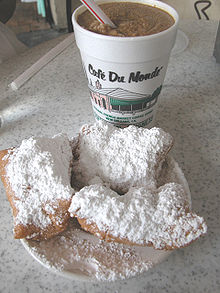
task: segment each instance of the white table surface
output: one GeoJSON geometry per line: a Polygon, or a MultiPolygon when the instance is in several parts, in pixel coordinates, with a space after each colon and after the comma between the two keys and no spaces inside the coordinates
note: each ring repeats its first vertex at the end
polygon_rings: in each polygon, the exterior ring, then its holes
{"type": "MultiPolygon", "coordinates": [[[[207,21],[189,21],[181,23],[180,27],[189,38],[189,47],[183,52],[171,57],[163,89],[161,95],[155,124],[163,128],[174,136],[175,142],[172,154],[183,170],[188,181],[191,190],[193,209],[207,220],[208,230],[207,235],[186,248],[173,252],[167,260],[142,275],[132,279],[113,283],[87,283],[66,279],[55,274],[43,267],[28,254],[19,240],[13,240],[11,210],[4,191],[2,183],[0,183],[0,292],[100,292],[148,292],[185,292],[220,292],[220,198],[219,194],[220,186],[220,119],[220,67],[212,56],[217,27],[217,22],[207,21]]],[[[61,132],[65,132],[71,137],[77,133],[80,126],[87,122],[94,122],[86,81],[84,77],[78,51],[75,43],[69,47],[16,92],[7,89],[8,84],[61,40],[61,38],[41,45],[25,52],[21,55],[0,65],[0,108],[3,114],[4,122],[3,126],[0,130],[0,149],[18,145],[25,138],[35,135],[51,135],[61,132]]]]}

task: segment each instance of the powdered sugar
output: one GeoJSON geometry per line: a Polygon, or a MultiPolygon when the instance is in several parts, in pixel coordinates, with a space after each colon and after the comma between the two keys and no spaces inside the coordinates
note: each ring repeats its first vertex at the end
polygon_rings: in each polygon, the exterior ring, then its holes
{"type": "MultiPolygon", "coordinates": [[[[130,246],[114,243],[108,243],[104,241],[100,241],[97,237],[79,229],[79,225],[77,225],[77,221],[73,219],[70,224],[69,228],[65,232],[46,241],[39,242],[22,240],[22,242],[32,255],[48,268],[57,271],[64,276],[70,277],[79,280],[83,280],[114,281],[118,279],[123,279],[132,277],[144,272],[156,264],[164,260],[170,253],[170,251],[162,250],[156,250],[150,247],[130,246]]],[[[183,204],[186,200],[186,206],[191,204],[189,188],[183,174],[178,165],[171,157],[168,157],[162,166],[160,181],[160,186],[172,181],[182,185],[185,192],[185,199],[181,200],[183,204]]],[[[96,177],[97,183],[100,180],[96,177]]]]}
{"type": "Polygon", "coordinates": [[[161,129],[157,128],[148,129],[131,126],[124,129],[120,129],[100,121],[93,125],[84,126],[79,137],[78,152],[79,156],[75,162],[73,168],[74,174],[73,185],[75,181],[81,183],[81,187],[90,184],[94,177],[100,177],[103,182],[108,182],[113,189],[122,192],[126,192],[130,186],[143,186],[156,187],[156,169],[160,161],[164,159],[172,144],[172,137],[161,129]]]}
{"type": "Polygon", "coordinates": [[[128,240],[133,243],[146,245],[153,244],[154,247],[159,249],[185,246],[206,232],[206,225],[203,218],[189,212],[189,207],[184,190],[180,184],[174,183],[168,183],[155,190],[144,187],[135,188],[131,187],[127,193],[121,196],[109,188],[99,184],[87,186],[82,189],[74,195],[69,210],[72,216],[76,215],[77,217],[85,219],[88,224],[95,223],[99,229],[115,237],[128,240]]]}
{"type": "Polygon", "coordinates": [[[184,189],[180,184],[170,181],[164,183],[161,174],[165,179],[163,164],[172,145],[173,141],[171,136],[159,128],[146,129],[129,126],[123,130],[101,121],[93,125],[83,126],[78,141],[75,145],[74,152],[78,152],[73,165],[73,184],[80,182],[79,191],[74,196],[69,210],[71,215],[86,220],[86,224],[96,224],[99,230],[108,234],[137,244],[152,245],[156,248],[173,248],[185,246],[206,232],[206,225],[202,218],[190,212],[190,205],[184,189]]]}
{"type": "MultiPolygon", "coordinates": [[[[126,239],[137,244],[151,244],[158,249],[183,247],[206,232],[206,227],[204,220],[191,212],[187,192],[180,183],[169,182],[178,179],[175,171],[166,156],[172,145],[172,137],[161,129],[155,128],[149,130],[131,126],[122,130],[101,122],[91,126],[84,126],[78,139],[73,142],[74,172],[73,180],[80,180],[80,190],[73,197],[71,206],[69,210],[72,215],[86,219],[88,224],[96,223],[100,231],[105,231],[115,237],[126,239]],[[116,191],[126,194],[121,196],[116,191]]],[[[21,146],[8,155],[7,176],[16,197],[14,201],[18,213],[15,217],[15,224],[33,224],[43,229],[52,222],[50,216],[56,213],[57,205],[57,200],[70,200],[74,191],[70,186],[70,172],[71,150],[68,138],[62,134],[52,139],[42,138],[31,138],[22,142],[21,146]]],[[[155,250],[150,250],[150,257],[146,255],[146,247],[136,247],[113,243],[106,243],[76,227],[72,226],[63,233],[47,241],[36,242],[32,241],[26,241],[33,255],[48,267],[61,271],[65,270],[78,274],[90,276],[94,279],[112,281],[131,277],[148,270],[154,264],[151,257],[155,250]],[[138,249],[143,249],[143,254],[139,253],[138,249]]],[[[62,221],[62,214],[55,219],[58,226],[62,221]]],[[[161,251],[166,255],[167,251],[161,251]]]]}
{"type": "MultiPolygon", "coordinates": [[[[36,138],[32,137],[22,142],[19,148],[14,149],[12,154],[9,154],[9,161],[6,167],[6,173],[11,187],[14,192],[15,196],[14,204],[18,212],[15,218],[15,224],[21,224],[25,225],[29,224],[33,224],[38,227],[44,228],[50,224],[51,220],[48,214],[54,214],[57,207],[57,200],[69,200],[72,196],[73,191],[70,185],[70,165],[72,158],[70,143],[66,135],[58,135],[53,138],[36,138]]],[[[58,214],[56,220],[58,224],[62,222],[62,217],[61,219],[58,214]]]]}
{"type": "Polygon", "coordinates": [[[73,222],[65,232],[58,236],[46,241],[37,242],[33,241],[25,241],[24,244],[27,249],[39,260],[47,267],[55,270],[59,272],[65,272],[67,273],[62,274],[68,276],[67,272],[73,276],[76,275],[78,281],[83,275],[85,280],[113,281],[120,279],[130,278],[146,271],[154,265],[149,258],[149,254],[146,250],[143,252],[139,249],[115,243],[107,243],[85,232],[78,228],[77,224],[73,222]]]}

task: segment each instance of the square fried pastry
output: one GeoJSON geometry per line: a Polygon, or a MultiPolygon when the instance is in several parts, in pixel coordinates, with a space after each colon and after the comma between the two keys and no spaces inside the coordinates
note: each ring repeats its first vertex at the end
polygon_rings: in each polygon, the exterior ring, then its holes
{"type": "Polygon", "coordinates": [[[13,210],[14,228],[14,238],[25,238],[37,240],[47,239],[65,230],[67,227],[70,215],[68,211],[73,193],[73,190],[70,185],[72,157],[72,152],[69,140],[67,136],[63,134],[50,138],[43,137],[39,138],[32,137],[23,141],[19,147],[7,150],[0,151],[0,175],[6,191],[7,196],[13,210]]]}
{"type": "Polygon", "coordinates": [[[76,217],[82,228],[102,239],[133,245],[151,246],[157,249],[173,249],[183,247],[189,244],[205,233],[207,228],[204,219],[192,212],[188,198],[182,185],[171,181],[159,186],[160,178],[162,171],[162,167],[173,144],[173,137],[160,128],[155,128],[148,129],[131,126],[121,129],[100,121],[93,125],[85,125],[80,132],[77,143],[73,144],[74,154],[73,173],[72,184],[78,186],[79,190],[73,197],[69,211],[72,217],[76,217]]]}
{"type": "Polygon", "coordinates": [[[98,237],[107,241],[111,241],[130,245],[151,246],[156,249],[170,250],[183,247],[188,245],[202,235],[206,233],[207,227],[204,219],[191,211],[188,200],[182,185],[175,183],[167,183],[155,190],[149,189],[145,187],[131,188],[125,195],[120,195],[106,186],[99,184],[84,187],[73,196],[71,205],[69,211],[72,217],[76,217],[82,228],[98,237]]]}
{"type": "Polygon", "coordinates": [[[79,188],[88,185],[102,181],[110,184],[111,188],[119,192],[124,193],[132,186],[147,186],[156,187],[157,176],[160,166],[173,144],[173,139],[171,135],[161,129],[155,127],[151,129],[141,128],[132,125],[122,129],[113,126],[102,121],[100,121],[92,125],[85,125],[80,132],[78,139],[78,144],[75,144],[75,159],[73,165],[73,184],[78,184],[79,188]]]}

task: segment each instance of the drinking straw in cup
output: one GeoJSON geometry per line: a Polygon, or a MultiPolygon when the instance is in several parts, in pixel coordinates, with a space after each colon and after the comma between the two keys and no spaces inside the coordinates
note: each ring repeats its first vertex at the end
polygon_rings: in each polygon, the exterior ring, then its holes
{"type": "Polygon", "coordinates": [[[88,9],[96,18],[96,19],[100,21],[101,23],[110,25],[113,28],[117,27],[115,25],[103,11],[93,0],[80,0],[88,9]]]}

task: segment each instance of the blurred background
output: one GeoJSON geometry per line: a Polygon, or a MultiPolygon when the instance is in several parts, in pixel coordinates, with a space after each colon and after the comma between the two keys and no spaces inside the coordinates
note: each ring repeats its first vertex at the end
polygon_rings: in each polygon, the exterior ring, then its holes
{"type": "Polygon", "coordinates": [[[55,38],[62,34],[72,31],[72,26],[70,20],[70,16],[73,10],[81,4],[80,0],[44,0],[40,1],[36,0],[0,0],[0,21],[6,25],[10,30],[14,32],[17,38],[28,47],[32,47],[41,43],[42,42],[55,38]]]}

